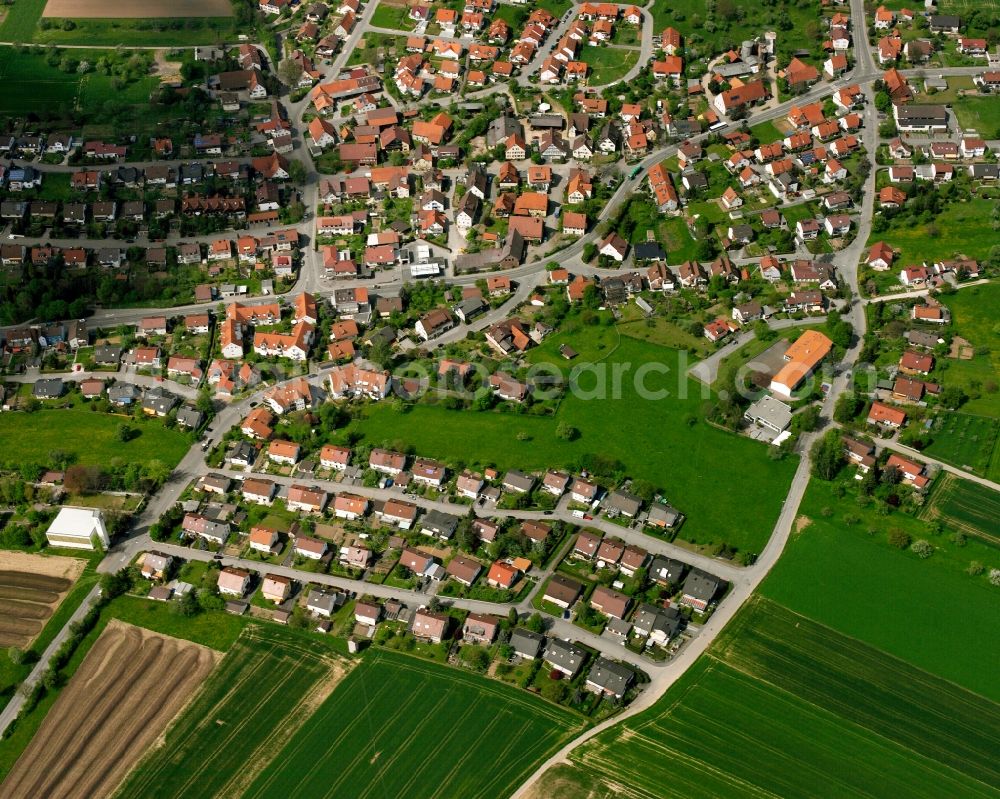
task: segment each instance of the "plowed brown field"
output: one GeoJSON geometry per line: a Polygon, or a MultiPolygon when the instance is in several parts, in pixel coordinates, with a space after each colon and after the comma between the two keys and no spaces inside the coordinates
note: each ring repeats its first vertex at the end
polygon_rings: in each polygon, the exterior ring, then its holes
{"type": "Polygon", "coordinates": [[[143,0],[139,2],[135,0],[48,0],[43,13],[43,17],[78,18],[100,18],[104,19],[121,18],[223,17],[232,16],[233,9],[229,0],[143,0]]]}
{"type": "Polygon", "coordinates": [[[8,799],[98,799],[109,795],[147,748],[156,739],[211,672],[221,654],[200,645],[168,637],[113,620],[94,645],[43,721],[42,725],[1,786],[0,795],[8,799]]]}
{"type": "Polygon", "coordinates": [[[53,613],[85,566],[84,561],[72,558],[53,557],[5,551],[0,553],[0,648],[12,646],[27,648],[43,628],[45,623],[53,613]]]}

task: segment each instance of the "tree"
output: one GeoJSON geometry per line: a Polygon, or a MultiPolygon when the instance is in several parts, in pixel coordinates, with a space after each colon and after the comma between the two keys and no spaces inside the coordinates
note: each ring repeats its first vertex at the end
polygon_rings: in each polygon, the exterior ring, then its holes
{"type": "Polygon", "coordinates": [[[183,594],[181,598],[174,606],[176,612],[183,617],[192,617],[200,613],[202,609],[195,591],[189,590],[183,594]]]}
{"type": "Polygon", "coordinates": [[[836,403],[833,415],[834,420],[841,424],[848,424],[852,422],[862,407],[862,401],[858,396],[852,393],[845,393],[839,397],[836,403]]]}
{"type": "Polygon", "coordinates": [[[584,246],[582,252],[582,258],[585,262],[589,262],[593,260],[597,253],[597,248],[595,244],[591,242],[587,242],[584,246]]]}
{"type": "Polygon", "coordinates": [[[803,409],[793,417],[793,423],[800,431],[809,432],[816,430],[818,426],[820,418],[820,408],[816,405],[809,405],[803,409]]]}
{"type": "Polygon", "coordinates": [[[122,595],[130,589],[132,584],[132,574],[127,567],[113,573],[103,575],[100,582],[101,596],[107,599],[112,599],[122,595]]]}
{"type": "Polygon", "coordinates": [[[565,422],[561,422],[557,425],[556,432],[556,436],[561,439],[567,441],[573,441],[579,437],[579,430],[565,422]]]}
{"type": "Polygon", "coordinates": [[[128,442],[133,436],[133,429],[127,424],[120,424],[117,428],[117,439],[121,442],[128,442]]]}
{"type": "Polygon", "coordinates": [[[17,665],[22,665],[25,661],[25,652],[17,647],[13,646],[8,648],[8,656],[12,664],[17,665]]]}
{"type": "Polygon", "coordinates": [[[812,467],[812,474],[824,480],[830,481],[835,478],[843,463],[843,447],[840,438],[840,433],[836,430],[829,430],[824,436],[815,442],[810,452],[812,467]]]}
{"type": "Polygon", "coordinates": [[[992,586],[1000,586],[1000,569],[992,568],[989,573],[989,580],[992,586]]]}
{"type": "Polygon", "coordinates": [[[293,87],[297,85],[302,75],[303,71],[301,64],[297,61],[287,57],[280,62],[277,69],[277,73],[282,82],[289,86],[293,87]]]}
{"type": "Polygon", "coordinates": [[[301,161],[293,159],[289,161],[287,171],[289,175],[289,180],[296,184],[301,184],[305,182],[306,178],[306,171],[305,167],[301,161]]]}
{"type": "Polygon", "coordinates": [[[544,630],[544,620],[540,613],[536,612],[529,617],[525,623],[525,627],[529,630],[536,633],[542,633],[544,630]]]}

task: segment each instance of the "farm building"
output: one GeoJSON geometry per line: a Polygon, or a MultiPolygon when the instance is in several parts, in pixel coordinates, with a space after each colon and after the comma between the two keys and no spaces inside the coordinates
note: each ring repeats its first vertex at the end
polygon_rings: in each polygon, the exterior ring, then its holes
{"type": "Polygon", "coordinates": [[[94,550],[99,546],[107,549],[111,543],[100,510],[87,508],[63,507],[46,532],[47,540],[51,545],[72,548],[94,550]]]}

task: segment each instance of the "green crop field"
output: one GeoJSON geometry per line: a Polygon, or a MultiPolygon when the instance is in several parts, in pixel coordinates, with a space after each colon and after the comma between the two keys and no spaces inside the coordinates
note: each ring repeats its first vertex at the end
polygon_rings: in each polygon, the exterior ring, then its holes
{"type": "MultiPolygon", "coordinates": [[[[759,590],[764,596],[833,628],[993,700],[1000,701],[1000,686],[995,678],[995,664],[1000,661],[1000,614],[996,614],[997,588],[990,585],[985,575],[971,576],[965,572],[971,561],[979,561],[987,568],[1000,568],[1000,551],[970,536],[964,544],[951,541],[952,527],[935,536],[924,521],[898,511],[882,517],[872,507],[860,508],[852,497],[839,494],[836,485],[812,479],[801,507],[797,533],[793,534],[781,558],[759,590]],[[936,549],[927,561],[889,546],[886,531],[898,529],[917,539],[927,539],[936,549]]],[[[845,476],[847,491],[854,481],[845,476]]]]}
{"type": "Polygon", "coordinates": [[[270,760],[286,740],[303,724],[336,681],[338,668],[342,673],[350,664],[280,628],[251,625],[244,631],[189,706],[169,728],[162,746],[153,750],[139,763],[115,795],[120,798],[148,799],[184,796],[188,799],[240,794],[248,781],[270,760]]]}
{"type": "Polygon", "coordinates": [[[746,796],[993,797],[1000,771],[994,752],[1000,744],[1000,706],[768,601],[756,599],[740,614],[707,653],[649,710],[602,733],[570,755],[573,765],[547,773],[537,795],[553,799],[594,799],[615,796],[643,798],[746,796]]]}
{"type": "Polygon", "coordinates": [[[178,463],[190,447],[189,437],[175,430],[166,429],[161,422],[153,420],[138,420],[76,408],[39,410],[32,413],[16,412],[0,414],[0,441],[4,442],[0,461],[46,463],[50,452],[60,450],[75,456],[79,464],[105,465],[116,459],[143,464],[157,459],[172,468],[178,463]],[[118,439],[117,429],[124,422],[130,424],[139,434],[124,444],[118,439]]]}
{"type": "Polygon", "coordinates": [[[570,321],[526,356],[533,363],[545,362],[569,374],[574,367],[559,356],[558,347],[565,342],[580,354],[574,364],[589,362],[606,369],[606,399],[589,399],[586,393],[596,385],[590,373],[580,375],[581,391],[566,395],[554,416],[448,410],[441,406],[415,405],[405,414],[388,402],[370,406],[344,433],[361,433],[373,445],[403,448],[411,444],[421,455],[473,465],[540,470],[573,467],[584,454],[597,453],[621,461],[630,477],[648,480],[663,490],[668,500],[687,515],[679,536],[698,545],[726,542],[744,551],[759,552],[770,535],[796,464],[795,460],[771,461],[766,446],[707,425],[701,420],[703,405],[710,397],[708,389],[684,376],[690,363],[684,353],[620,335],[612,325],[584,325],[570,321]],[[639,367],[661,369],[646,374],[645,385],[649,390],[669,392],[658,398],[642,398],[633,378],[639,367]],[[579,430],[579,438],[569,442],[555,435],[557,426],[563,422],[579,430]],[[614,392],[613,370],[623,370],[619,393],[614,392]],[[730,511],[733,507],[741,508],[738,517],[730,511]],[[741,479],[726,479],[739,471],[741,479]]]}
{"type": "Polygon", "coordinates": [[[1000,435],[1000,419],[957,412],[939,412],[935,418],[931,431],[933,438],[932,443],[925,450],[930,456],[952,464],[972,473],[994,479],[1000,476],[1000,459],[995,455],[998,435],[1000,435]]]}
{"type": "Polygon", "coordinates": [[[242,795],[246,798],[274,797],[281,799],[336,797],[380,797],[432,799],[506,796],[533,770],[539,762],[583,729],[583,720],[569,712],[487,678],[378,649],[369,653],[242,795]]]}
{"type": "Polygon", "coordinates": [[[961,479],[951,474],[944,474],[938,480],[929,503],[921,513],[926,518],[939,520],[950,529],[958,530],[968,535],[976,536],[1000,548],[1000,493],[980,484],[961,479]]]}
{"type": "MultiPolygon", "coordinates": [[[[121,104],[146,106],[151,93],[160,83],[155,77],[147,77],[117,89],[112,86],[112,77],[92,72],[83,75],[73,72],[68,73],[47,63],[44,55],[26,50],[22,52],[4,46],[0,50],[0,79],[8,89],[0,95],[0,114],[49,113],[66,113],[75,109],[87,116],[98,112],[109,99],[121,104]]],[[[101,55],[100,51],[75,49],[70,52],[74,59],[94,63],[101,55]]]]}
{"type": "MultiPolygon", "coordinates": [[[[942,373],[942,380],[951,385],[960,385],[971,398],[962,408],[964,412],[1000,418],[1000,325],[1000,284],[993,283],[964,288],[951,295],[941,297],[952,313],[952,331],[969,341],[975,351],[972,360],[947,359],[947,370],[942,373]]],[[[997,242],[996,235],[984,221],[983,229],[974,235],[997,242]]]]}

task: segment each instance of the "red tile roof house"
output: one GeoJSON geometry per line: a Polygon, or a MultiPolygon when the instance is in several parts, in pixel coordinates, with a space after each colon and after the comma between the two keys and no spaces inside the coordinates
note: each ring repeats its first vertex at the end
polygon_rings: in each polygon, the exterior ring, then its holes
{"type": "Polygon", "coordinates": [[[369,467],[378,472],[392,476],[399,474],[405,468],[406,460],[406,456],[402,454],[380,449],[373,449],[370,454],[369,463],[369,467]]]}
{"type": "Polygon", "coordinates": [[[298,461],[301,448],[297,443],[284,440],[274,440],[269,445],[267,455],[272,462],[284,464],[293,465],[298,461]]]}
{"type": "Polygon", "coordinates": [[[576,581],[555,573],[546,587],[543,599],[552,603],[564,609],[569,609],[577,600],[581,592],[582,586],[576,581]]]}
{"type": "Polygon", "coordinates": [[[479,518],[474,521],[472,525],[473,530],[482,542],[488,543],[494,541],[499,530],[499,525],[491,520],[479,518]]]}
{"type": "Polygon", "coordinates": [[[440,487],[444,482],[446,475],[446,468],[444,465],[432,460],[421,458],[416,458],[411,468],[412,479],[417,483],[434,487],[440,487]]]}
{"type": "Polygon", "coordinates": [[[463,625],[463,640],[469,643],[491,645],[498,634],[500,619],[496,615],[488,614],[469,613],[463,625]]]}
{"type": "Polygon", "coordinates": [[[602,540],[600,536],[583,530],[577,537],[573,552],[573,556],[587,559],[592,559],[600,546],[602,540]]]}
{"type": "Polygon", "coordinates": [[[905,412],[878,402],[873,402],[867,418],[868,424],[874,425],[878,425],[891,428],[900,428],[905,424],[906,418],[905,412]]]}
{"type": "Polygon", "coordinates": [[[334,502],[334,512],[336,517],[349,520],[355,520],[364,516],[367,510],[368,502],[366,498],[345,493],[341,493],[336,496],[334,502]]]}
{"type": "Polygon", "coordinates": [[[326,554],[328,547],[327,542],[320,539],[314,538],[307,536],[299,535],[295,537],[294,549],[295,554],[311,560],[319,560],[326,554]]]}
{"type": "Polygon", "coordinates": [[[262,587],[262,594],[264,598],[273,602],[278,603],[282,602],[287,599],[291,592],[291,579],[280,575],[269,575],[264,576],[262,587]]]}
{"type": "Polygon", "coordinates": [[[276,553],[278,549],[279,539],[278,531],[270,528],[257,526],[251,529],[249,536],[249,545],[252,550],[269,554],[276,553]]]}
{"type": "Polygon", "coordinates": [[[492,564],[487,576],[487,584],[492,587],[504,589],[510,589],[516,582],[519,574],[518,570],[511,565],[501,561],[497,561],[492,564]]]}
{"type": "Polygon", "coordinates": [[[470,586],[474,583],[482,570],[481,564],[474,560],[462,555],[456,555],[448,564],[445,570],[447,574],[463,585],[470,586]]]}
{"type": "Polygon", "coordinates": [[[905,374],[915,374],[926,375],[933,369],[934,363],[934,358],[930,355],[907,350],[903,354],[899,362],[899,370],[905,374]]]}
{"type": "Polygon", "coordinates": [[[371,550],[360,546],[353,545],[349,546],[341,547],[339,560],[343,564],[349,567],[363,569],[367,568],[373,556],[371,550]]]}
{"type": "Polygon", "coordinates": [[[383,522],[394,525],[402,529],[410,529],[416,519],[418,514],[418,510],[417,506],[410,503],[393,499],[387,501],[381,510],[376,510],[376,514],[383,522]]]}
{"type": "Polygon", "coordinates": [[[418,551],[407,548],[403,550],[399,560],[399,564],[417,575],[424,575],[434,564],[434,559],[430,556],[418,551]]]}
{"type": "Polygon", "coordinates": [[[270,505],[272,502],[277,489],[276,484],[270,480],[255,478],[250,478],[244,481],[242,491],[242,495],[245,500],[263,505],[270,505]]]}
{"type": "Polygon", "coordinates": [[[603,539],[596,553],[596,558],[599,562],[599,566],[603,564],[602,568],[616,565],[621,558],[624,552],[624,544],[620,541],[608,539],[603,539]]]}
{"type": "Polygon", "coordinates": [[[422,609],[415,612],[411,630],[415,637],[429,640],[433,643],[439,643],[446,637],[450,619],[448,615],[422,609]]]}
{"type": "Polygon", "coordinates": [[[593,592],[590,599],[590,606],[605,615],[620,619],[624,618],[628,611],[631,603],[631,598],[626,595],[605,586],[598,586],[593,592]]]}
{"type": "Polygon", "coordinates": [[[381,618],[382,614],[382,606],[376,603],[359,601],[355,606],[355,620],[359,623],[371,626],[376,625],[381,618]]]}
{"type": "Polygon", "coordinates": [[[351,453],[349,448],[332,445],[324,445],[320,452],[320,465],[324,468],[340,471],[344,470],[349,465],[351,453]]]}
{"type": "Polygon", "coordinates": [[[928,478],[923,475],[924,465],[896,454],[892,454],[886,463],[886,470],[892,468],[897,469],[904,481],[919,489],[925,488],[930,482],[928,478]]]}
{"type": "Polygon", "coordinates": [[[299,510],[311,513],[321,513],[328,502],[328,494],[324,490],[317,487],[309,487],[301,485],[291,485],[288,490],[287,505],[289,510],[299,510]]]}
{"type": "Polygon", "coordinates": [[[232,567],[226,567],[220,571],[218,578],[218,589],[220,593],[233,596],[242,597],[245,593],[248,587],[250,579],[250,572],[246,570],[232,567]]]}

